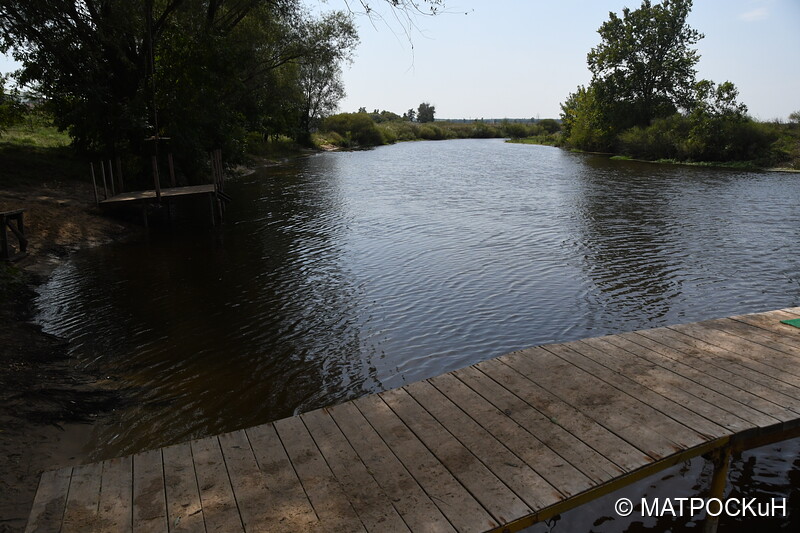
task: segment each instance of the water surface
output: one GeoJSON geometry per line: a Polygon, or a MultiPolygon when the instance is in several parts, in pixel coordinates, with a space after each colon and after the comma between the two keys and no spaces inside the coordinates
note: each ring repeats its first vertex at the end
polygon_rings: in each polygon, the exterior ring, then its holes
{"type": "Polygon", "coordinates": [[[179,227],[151,234],[148,239],[78,253],[41,288],[39,321],[47,331],[69,338],[74,363],[89,368],[123,390],[132,401],[95,425],[93,458],[113,456],[249,426],[433,376],[520,348],[539,344],[800,305],[800,260],[795,248],[800,221],[800,180],[796,175],[671,166],[619,161],[539,146],[505,144],[497,139],[407,143],[361,152],[318,154],[232,181],[226,192],[235,199],[221,229],[192,231],[179,227]]]}

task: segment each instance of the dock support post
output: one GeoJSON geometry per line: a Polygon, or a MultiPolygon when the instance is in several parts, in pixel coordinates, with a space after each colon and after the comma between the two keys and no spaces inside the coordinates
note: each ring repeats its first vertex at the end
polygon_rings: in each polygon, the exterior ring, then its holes
{"type": "Polygon", "coordinates": [[[101,159],[99,163],[101,169],[101,173],[104,189],[104,198],[108,200],[108,189],[106,179],[105,171],[105,167],[101,159]]]}
{"type": "Polygon", "coordinates": [[[90,169],[92,181],[93,182],[94,194],[95,201],[97,206],[99,206],[99,198],[95,174],[93,163],[90,162],[90,169]]]}
{"type": "Polygon", "coordinates": [[[152,157],[152,163],[154,184],[155,188],[157,201],[160,202],[161,200],[161,192],[159,175],[158,170],[158,165],[157,158],[154,154],[152,157]]]}
{"type": "Polygon", "coordinates": [[[215,196],[217,196],[213,193],[209,193],[210,205],[210,213],[212,224],[212,226],[216,227],[215,201],[215,196]]]}
{"type": "Polygon", "coordinates": [[[112,196],[116,195],[115,188],[115,182],[112,164],[111,160],[109,159],[108,161],[109,175],[112,193],[112,196]]]}
{"type": "MultiPolygon", "coordinates": [[[[728,474],[729,465],[731,457],[731,446],[725,446],[724,448],[718,449],[713,452],[711,458],[714,465],[714,471],[707,501],[715,499],[719,502],[723,500],[728,474]]],[[[707,514],[703,529],[704,533],[717,533],[719,522],[719,517],[722,513],[723,509],[716,509],[716,507],[712,510],[720,512],[715,516],[707,514]]],[[[709,507],[708,502],[706,507],[708,512],[709,507]]]]}

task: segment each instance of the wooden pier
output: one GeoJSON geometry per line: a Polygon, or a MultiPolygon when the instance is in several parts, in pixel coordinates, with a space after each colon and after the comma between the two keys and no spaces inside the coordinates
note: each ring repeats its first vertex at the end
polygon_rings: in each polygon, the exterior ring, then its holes
{"type": "Polygon", "coordinates": [[[731,450],[744,450],[800,435],[800,330],[780,321],[800,318],[800,307],[627,333],[527,349],[417,383],[263,425],[92,464],[43,473],[26,531],[145,531],[350,532],[517,531],[692,457],[711,452],[719,465],[712,488],[720,495],[731,450]]]}

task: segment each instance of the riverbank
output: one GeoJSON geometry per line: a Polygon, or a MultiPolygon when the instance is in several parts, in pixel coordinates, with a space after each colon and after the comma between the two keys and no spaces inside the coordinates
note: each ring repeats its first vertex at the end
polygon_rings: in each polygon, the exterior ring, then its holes
{"type": "Polygon", "coordinates": [[[14,532],[23,530],[41,472],[70,464],[81,452],[90,432],[88,423],[118,403],[117,395],[89,375],[74,366],[69,359],[66,340],[47,334],[30,321],[35,315],[36,286],[45,281],[50,273],[75,250],[99,245],[120,238],[132,229],[125,225],[102,216],[94,205],[91,185],[57,174],[44,180],[22,179],[0,186],[0,211],[25,209],[25,226],[29,244],[27,257],[14,264],[0,263],[0,375],[0,495],[0,532],[14,532]]]}

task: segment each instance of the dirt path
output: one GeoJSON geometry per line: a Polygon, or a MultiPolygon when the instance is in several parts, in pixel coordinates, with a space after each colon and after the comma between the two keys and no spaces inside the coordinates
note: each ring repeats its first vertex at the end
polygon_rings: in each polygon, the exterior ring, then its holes
{"type": "Polygon", "coordinates": [[[35,314],[35,285],[42,282],[71,251],[105,243],[137,230],[101,215],[94,205],[92,189],[89,185],[75,182],[55,182],[36,187],[0,188],[0,212],[24,208],[26,233],[29,240],[28,256],[11,266],[0,263],[0,533],[23,531],[41,471],[73,464],[88,441],[91,430],[90,420],[111,408],[117,402],[114,393],[106,390],[90,376],[74,368],[68,358],[66,341],[44,333],[30,321],[35,314]]]}

